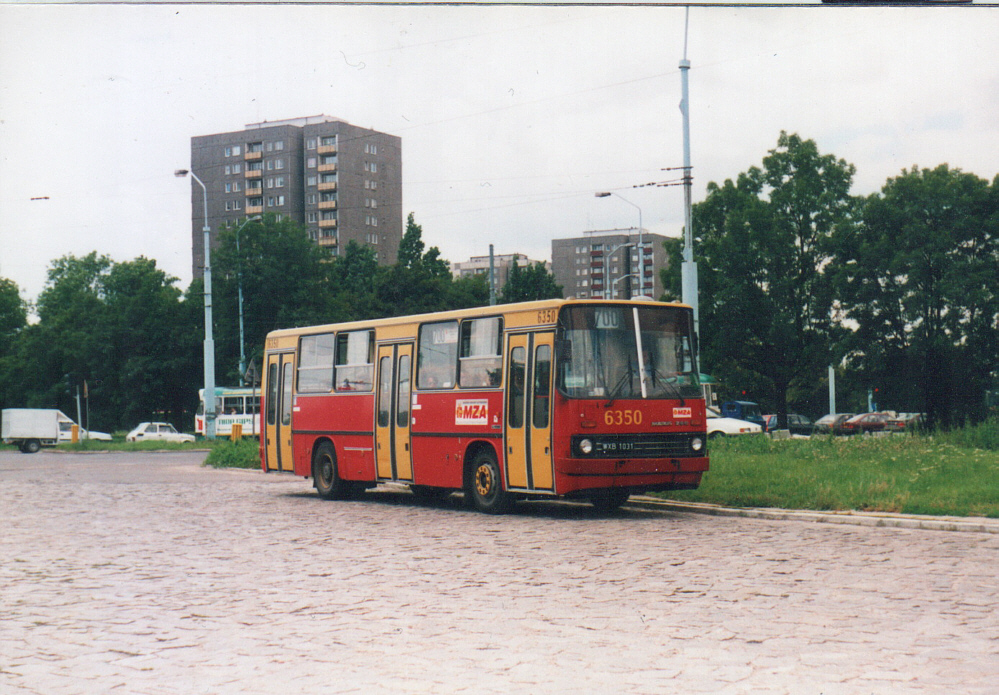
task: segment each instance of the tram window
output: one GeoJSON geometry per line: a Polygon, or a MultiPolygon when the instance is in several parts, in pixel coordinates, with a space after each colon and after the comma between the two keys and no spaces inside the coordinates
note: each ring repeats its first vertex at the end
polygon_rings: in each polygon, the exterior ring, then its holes
{"type": "Polygon", "coordinates": [[[223,400],[223,404],[221,414],[230,415],[241,415],[244,413],[243,396],[226,396],[223,400]]]}
{"type": "Polygon", "coordinates": [[[422,325],[419,332],[419,348],[417,370],[417,386],[422,389],[451,389],[455,383],[458,348],[458,325],[456,320],[422,325]]]}

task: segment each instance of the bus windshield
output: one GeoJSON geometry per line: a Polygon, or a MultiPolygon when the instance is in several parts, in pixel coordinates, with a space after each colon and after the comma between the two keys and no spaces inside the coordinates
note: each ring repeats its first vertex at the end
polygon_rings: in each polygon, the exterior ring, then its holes
{"type": "Polygon", "coordinates": [[[695,370],[691,344],[691,310],[676,307],[588,306],[565,306],[560,315],[557,336],[558,371],[557,386],[562,393],[573,398],[590,398],[625,399],[634,398],[679,399],[700,397],[700,390],[695,370]]]}

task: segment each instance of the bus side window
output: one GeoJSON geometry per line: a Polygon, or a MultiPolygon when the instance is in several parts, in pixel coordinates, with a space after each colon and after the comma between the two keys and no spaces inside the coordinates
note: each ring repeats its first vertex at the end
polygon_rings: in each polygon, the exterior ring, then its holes
{"type": "Polygon", "coordinates": [[[467,388],[499,386],[502,378],[502,319],[498,317],[480,319],[466,319],[461,325],[459,364],[459,386],[467,388]]]}
{"type": "Polygon", "coordinates": [[[417,386],[422,389],[450,389],[455,385],[456,367],[458,351],[458,321],[449,321],[424,325],[420,327],[417,366],[417,386]]]}

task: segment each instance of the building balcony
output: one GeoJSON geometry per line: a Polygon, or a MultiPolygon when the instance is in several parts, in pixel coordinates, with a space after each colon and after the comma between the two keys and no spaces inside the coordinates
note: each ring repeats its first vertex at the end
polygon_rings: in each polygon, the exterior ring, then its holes
{"type": "Polygon", "coordinates": [[[256,152],[246,151],[244,156],[244,160],[247,161],[262,160],[263,156],[263,152],[261,151],[256,152]]]}
{"type": "Polygon", "coordinates": [[[336,227],[337,223],[337,219],[322,219],[318,221],[319,228],[332,228],[336,227]]]}
{"type": "Polygon", "coordinates": [[[332,247],[337,246],[338,242],[337,238],[334,236],[321,236],[316,240],[320,246],[328,247],[332,247]]]}
{"type": "Polygon", "coordinates": [[[245,190],[245,195],[248,197],[259,197],[263,195],[263,186],[255,186],[253,187],[247,186],[245,190]]]}
{"type": "Polygon", "coordinates": [[[320,164],[318,167],[318,172],[322,173],[329,172],[336,172],[338,166],[334,163],[332,164],[320,164]]]}
{"type": "Polygon", "coordinates": [[[263,171],[261,170],[253,170],[247,169],[244,174],[246,179],[253,178],[261,178],[263,171]]]}
{"type": "Polygon", "coordinates": [[[337,187],[337,182],[320,182],[318,185],[318,191],[335,191],[337,187]]]}
{"type": "Polygon", "coordinates": [[[320,145],[317,149],[318,154],[320,155],[337,154],[337,145],[320,145]]]}
{"type": "Polygon", "coordinates": [[[262,214],[264,211],[263,205],[255,206],[248,204],[245,207],[245,211],[246,215],[262,214]]]}
{"type": "Polygon", "coordinates": [[[320,201],[318,204],[318,208],[321,210],[331,210],[336,209],[337,205],[337,201],[332,200],[330,201],[320,201]]]}

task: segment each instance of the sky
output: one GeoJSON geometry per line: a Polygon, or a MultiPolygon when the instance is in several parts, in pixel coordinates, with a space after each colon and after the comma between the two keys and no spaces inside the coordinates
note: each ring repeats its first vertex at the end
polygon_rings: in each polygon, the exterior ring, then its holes
{"type": "MultiPolygon", "coordinates": [[[[153,6],[0,4],[0,276],[15,281],[28,301],[38,297],[53,259],[97,251],[119,261],[150,257],[185,289],[191,280],[191,182],[172,173],[190,165],[190,137],[240,129],[250,123],[324,114],[402,137],[404,215],[413,212],[428,246],[437,246],[451,262],[488,254],[525,253],[534,260],[550,260],[552,238],[580,236],[584,231],[638,226],[669,236],[682,236],[683,188],[642,186],[676,179],[683,160],[680,60],[684,54],[685,8],[672,6],[398,6],[182,4],[153,6]],[[618,196],[595,198],[597,191],[614,191],[618,196]]],[[[731,178],[761,162],[784,130],[815,141],[820,150],[856,165],[853,194],[872,194],[907,167],[946,164],[991,180],[999,173],[999,6],[850,8],[800,4],[776,7],[751,5],[690,7],[688,43],[693,201],[703,200],[707,184],[731,178]]]]}

